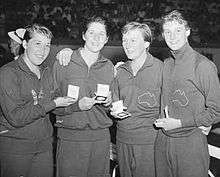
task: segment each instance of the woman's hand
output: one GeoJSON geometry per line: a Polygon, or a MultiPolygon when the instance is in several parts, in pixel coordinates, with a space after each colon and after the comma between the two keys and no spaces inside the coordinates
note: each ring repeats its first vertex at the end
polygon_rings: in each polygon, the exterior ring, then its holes
{"type": "Polygon", "coordinates": [[[59,62],[59,64],[63,66],[67,66],[69,63],[71,59],[71,56],[73,52],[73,50],[69,48],[65,48],[63,49],[57,53],[56,58],[59,62]]]}
{"type": "Polygon", "coordinates": [[[56,97],[58,98],[54,99],[54,101],[56,105],[56,107],[65,107],[70,105],[76,102],[76,99],[69,97],[56,97]]]}

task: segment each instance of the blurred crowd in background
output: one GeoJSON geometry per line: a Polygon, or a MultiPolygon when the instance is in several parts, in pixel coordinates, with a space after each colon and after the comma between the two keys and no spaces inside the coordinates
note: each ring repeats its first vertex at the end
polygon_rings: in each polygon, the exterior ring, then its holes
{"type": "Polygon", "coordinates": [[[98,14],[109,19],[110,25],[110,41],[114,44],[120,44],[121,37],[120,30],[123,25],[129,21],[147,22],[151,27],[154,34],[154,39],[159,42],[163,39],[160,34],[160,20],[161,15],[173,9],[177,9],[186,11],[191,22],[191,28],[192,28],[190,40],[194,43],[204,45],[220,43],[220,1],[216,0],[183,0],[185,1],[179,0],[1,0],[0,7],[0,36],[7,36],[7,32],[27,25],[36,22],[40,23],[49,27],[52,31],[58,41],[66,39],[70,40],[73,43],[81,43],[81,22],[91,13],[98,14]]]}

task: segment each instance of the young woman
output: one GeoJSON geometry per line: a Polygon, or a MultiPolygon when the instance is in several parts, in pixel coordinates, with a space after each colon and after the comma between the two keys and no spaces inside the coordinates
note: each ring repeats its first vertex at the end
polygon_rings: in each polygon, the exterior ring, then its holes
{"type": "Polygon", "coordinates": [[[203,132],[201,126],[208,127],[215,123],[219,122],[220,112],[220,85],[215,64],[202,55],[195,51],[190,45],[188,41],[188,38],[190,34],[190,27],[188,21],[184,18],[184,14],[176,10],[169,13],[162,18],[162,26],[164,39],[171,52],[171,56],[166,59],[164,63],[163,75],[162,98],[161,106],[165,111],[166,114],[162,114],[160,119],[155,122],[155,126],[162,128],[158,133],[155,143],[155,160],[157,177],[208,177],[209,161],[209,155],[206,136],[203,132]]]}
{"type": "Polygon", "coordinates": [[[101,50],[108,41],[108,35],[106,21],[99,17],[91,17],[84,23],[82,37],[85,42],[83,47],[73,51],[69,64],[65,67],[61,66],[57,61],[54,65],[54,72],[57,84],[61,87],[62,93],[67,93],[68,85],[79,86],[79,100],[72,106],[65,110],[67,115],[57,116],[58,136],[57,160],[58,176],[66,177],[73,176],[87,177],[110,176],[109,171],[109,155],[110,139],[109,128],[113,123],[106,113],[106,108],[111,104],[111,94],[109,93],[105,101],[97,101],[95,98],[95,93],[97,90],[97,84],[103,84],[110,85],[114,77],[114,67],[110,60],[101,55],[101,50]]]}
{"type": "Polygon", "coordinates": [[[35,176],[40,177],[53,177],[53,171],[52,138],[52,126],[50,122],[48,112],[57,107],[61,107],[68,106],[74,102],[73,98],[60,97],[53,99],[55,91],[52,72],[47,68],[42,68],[41,66],[42,62],[46,59],[49,53],[52,35],[51,31],[45,27],[40,25],[35,24],[26,28],[26,30],[22,44],[24,52],[19,58],[3,66],[0,71],[0,104],[1,108],[0,117],[0,167],[1,177],[14,177],[16,176],[31,177],[35,176]]]}
{"type": "MultiPolygon", "coordinates": [[[[120,177],[155,177],[154,158],[154,142],[158,131],[153,126],[154,121],[159,118],[160,106],[160,98],[162,82],[162,78],[163,62],[152,56],[149,52],[150,45],[152,41],[152,34],[148,25],[146,24],[135,22],[131,22],[122,27],[122,45],[126,55],[129,60],[117,68],[117,73],[115,78],[114,91],[113,95],[122,100],[131,116],[123,120],[117,121],[117,132],[116,141],[117,151],[120,173],[120,177]]],[[[111,115],[115,116],[113,111],[111,115]]]]}

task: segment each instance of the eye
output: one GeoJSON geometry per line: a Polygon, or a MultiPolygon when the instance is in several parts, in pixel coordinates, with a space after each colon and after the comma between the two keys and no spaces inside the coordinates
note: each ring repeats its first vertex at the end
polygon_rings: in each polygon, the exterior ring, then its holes
{"type": "Polygon", "coordinates": [[[181,29],[177,29],[177,31],[179,34],[182,30],[181,29]]]}
{"type": "Polygon", "coordinates": [[[164,31],[164,35],[169,35],[171,33],[168,31],[164,31]]]}
{"type": "Polygon", "coordinates": [[[132,43],[136,43],[138,41],[135,39],[131,39],[131,41],[132,43]]]}
{"type": "Polygon", "coordinates": [[[122,43],[125,43],[129,40],[124,39],[122,39],[122,43]]]}
{"type": "Polygon", "coordinates": [[[49,48],[50,48],[51,44],[47,44],[46,47],[49,48]]]}
{"type": "Polygon", "coordinates": [[[87,34],[92,35],[95,33],[93,31],[88,31],[90,32],[87,34]]]}

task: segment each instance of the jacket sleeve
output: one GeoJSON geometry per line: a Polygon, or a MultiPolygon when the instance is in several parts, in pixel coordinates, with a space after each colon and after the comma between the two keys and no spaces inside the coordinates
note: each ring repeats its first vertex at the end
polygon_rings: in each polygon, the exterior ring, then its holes
{"type": "Polygon", "coordinates": [[[50,111],[55,108],[55,104],[53,101],[47,100],[39,103],[35,105],[34,100],[30,97],[27,98],[21,97],[20,92],[20,85],[18,77],[16,72],[12,69],[6,67],[0,71],[0,104],[5,118],[11,126],[16,127],[14,128],[23,127],[39,119],[44,117],[48,111],[50,111]]]}
{"type": "Polygon", "coordinates": [[[69,115],[73,113],[73,112],[77,112],[82,110],[79,108],[78,101],[74,103],[67,107],[61,107],[57,108],[52,111],[55,115],[63,116],[65,115],[69,115]]]}
{"type": "Polygon", "coordinates": [[[116,101],[120,100],[120,96],[119,81],[119,76],[121,71],[120,68],[120,64],[118,67],[114,68],[115,72],[114,70],[115,74],[114,72],[114,78],[111,85],[112,93],[112,100],[113,102],[116,101]]]}
{"type": "Polygon", "coordinates": [[[197,70],[197,79],[199,82],[199,84],[203,93],[205,102],[204,109],[194,117],[194,120],[184,120],[186,121],[182,120],[181,119],[183,126],[197,125],[195,126],[209,126],[215,123],[220,122],[220,88],[219,79],[217,73],[217,69],[214,63],[210,62],[201,62],[198,67],[197,70]]]}
{"type": "Polygon", "coordinates": [[[113,102],[120,100],[120,93],[119,86],[118,77],[116,76],[113,81],[112,86],[111,84],[112,90],[112,98],[113,102]]]}
{"type": "MultiPolygon", "coordinates": [[[[58,97],[61,97],[66,96],[64,92],[61,87],[61,83],[63,82],[65,73],[65,69],[69,69],[67,67],[59,65],[58,61],[56,61],[53,66],[53,70],[54,86],[55,90],[56,88],[56,93],[54,99],[58,97]]],[[[81,111],[78,104],[78,101],[77,101],[71,105],[67,107],[59,107],[55,109],[52,111],[55,115],[59,115],[60,116],[72,114],[74,112],[76,112],[81,111]]]]}

